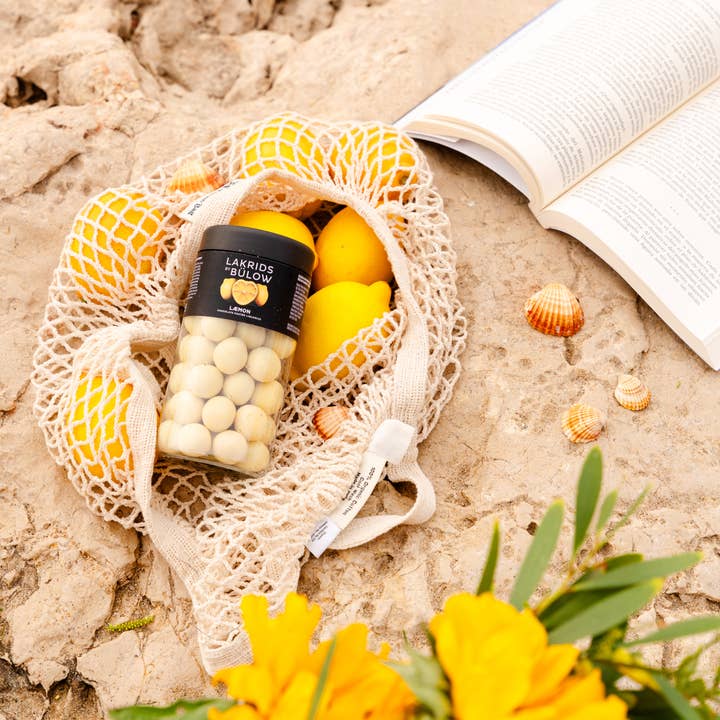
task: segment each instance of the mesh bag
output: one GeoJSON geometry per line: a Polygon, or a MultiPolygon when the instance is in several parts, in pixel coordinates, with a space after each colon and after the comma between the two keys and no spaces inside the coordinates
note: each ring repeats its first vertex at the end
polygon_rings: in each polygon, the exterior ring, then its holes
{"type": "Polygon", "coordinates": [[[267,595],[272,611],[280,609],[286,592],[296,588],[307,541],[316,522],[333,510],[351,483],[375,430],[386,419],[395,418],[417,429],[403,461],[387,466],[387,479],[410,491],[412,506],[404,513],[358,516],[331,546],[340,549],[363,543],[401,523],[424,523],[435,509],[433,488],[417,464],[417,446],[433,427],[457,380],[466,324],[456,293],[455,256],[448,239],[448,222],[425,160],[415,143],[391,127],[376,123],[331,125],[286,113],[233,132],[129,185],[107,190],[89,201],[77,215],[54,274],[34,360],[35,412],[51,453],[94,513],[149,535],[188,588],[193,601],[203,660],[209,672],[251,659],[238,612],[239,599],[248,592],[267,595]],[[173,358],[184,296],[205,227],[226,222],[238,211],[264,209],[287,212],[304,219],[315,232],[344,205],[353,207],[375,231],[387,250],[397,286],[390,311],[288,387],[278,429],[273,464],[267,473],[251,480],[221,469],[156,456],[156,430],[161,398],[173,358]],[[343,404],[351,415],[325,443],[313,427],[312,419],[320,407],[343,404]]]}

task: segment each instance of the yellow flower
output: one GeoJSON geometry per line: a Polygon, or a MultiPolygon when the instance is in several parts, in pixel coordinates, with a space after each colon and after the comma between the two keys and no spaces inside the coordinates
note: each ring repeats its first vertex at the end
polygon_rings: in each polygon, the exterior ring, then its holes
{"type": "Polygon", "coordinates": [[[528,609],[521,612],[487,594],[479,596],[461,594],[448,598],[443,611],[430,621],[430,630],[435,639],[437,656],[450,681],[454,717],[458,720],[619,720],[626,718],[626,706],[616,697],[606,698],[599,672],[595,671],[584,677],[570,676],[578,657],[578,650],[570,645],[548,646],[545,628],[528,609]]]}
{"type": "MultiPolygon", "coordinates": [[[[245,704],[235,706],[223,712],[213,709],[208,714],[209,720],[306,720],[321,671],[329,650],[330,642],[323,643],[311,654],[309,650],[310,641],[321,614],[317,606],[308,604],[305,598],[293,593],[287,595],[285,610],[273,619],[269,618],[267,599],[250,595],[242,599],[241,607],[254,658],[253,664],[220,670],[212,681],[225,683],[230,696],[245,704]]],[[[415,704],[415,699],[399,675],[384,664],[390,649],[385,645],[379,655],[367,650],[367,628],[359,623],[339,631],[316,716],[317,720],[405,720],[415,704]]]]}

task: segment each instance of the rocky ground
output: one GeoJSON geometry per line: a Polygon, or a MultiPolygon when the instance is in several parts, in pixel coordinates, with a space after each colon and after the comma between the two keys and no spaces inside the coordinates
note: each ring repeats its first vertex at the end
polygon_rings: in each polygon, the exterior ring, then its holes
{"type": "MultiPolygon", "coordinates": [[[[190,602],[184,589],[146,539],[93,517],[48,455],[31,413],[32,393],[28,389],[35,330],[42,316],[49,281],[72,217],[89,194],[126,181],[240,124],[286,108],[331,119],[394,119],[549,4],[548,0],[456,0],[440,3],[429,0],[150,0],[144,3],[115,0],[6,0],[0,7],[0,261],[2,267],[0,377],[0,720],[98,719],[108,708],[137,701],[152,703],[211,691],[199,659],[190,602]],[[145,629],[114,636],[105,624],[153,613],[156,621],[145,629]]],[[[470,321],[463,377],[440,423],[421,451],[421,461],[438,490],[438,513],[425,527],[396,530],[365,548],[328,555],[305,566],[300,588],[326,609],[325,633],[351,620],[365,620],[379,636],[398,644],[402,627],[411,631],[438,609],[447,593],[474,587],[494,517],[501,519],[508,542],[502,560],[500,590],[505,590],[545,506],[557,495],[569,500],[586,447],[570,445],[559,430],[559,417],[570,402],[589,399],[609,416],[601,442],[609,480],[626,504],[648,482],[656,488],[649,502],[617,541],[616,549],[656,553],[702,548],[706,558],[696,570],[675,580],[638,622],[645,627],[694,613],[720,611],[720,544],[718,379],[607,266],[571,238],[541,229],[529,212],[524,199],[492,173],[449,151],[426,147],[451,220],[459,259],[459,287],[470,321]],[[564,282],[580,295],[587,318],[586,329],[570,340],[552,338],[530,331],[520,312],[526,296],[550,280],[564,282]],[[611,396],[618,372],[635,372],[653,389],[649,410],[634,415],[616,405],[611,396]]]]}

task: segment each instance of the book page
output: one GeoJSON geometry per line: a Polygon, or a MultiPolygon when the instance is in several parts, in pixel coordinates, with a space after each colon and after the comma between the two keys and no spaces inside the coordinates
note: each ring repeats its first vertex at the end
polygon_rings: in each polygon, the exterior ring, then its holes
{"type": "MultiPolygon", "coordinates": [[[[619,265],[630,269],[691,333],[708,344],[720,327],[720,85],[718,81],[552,204],[539,218],[543,223],[563,229],[558,217],[572,218],[598,238],[619,261],[619,265]]],[[[601,248],[596,251],[604,257],[608,254],[601,248]]],[[[652,307],[653,299],[644,297],[652,307]]]]}
{"type": "Polygon", "coordinates": [[[409,115],[410,130],[413,118],[429,117],[446,118],[470,124],[507,144],[527,163],[541,190],[542,197],[533,199],[537,209],[552,201],[720,75],[720,4],[711,0],[562,0],[510,41],[479,62],[409,115]]]}

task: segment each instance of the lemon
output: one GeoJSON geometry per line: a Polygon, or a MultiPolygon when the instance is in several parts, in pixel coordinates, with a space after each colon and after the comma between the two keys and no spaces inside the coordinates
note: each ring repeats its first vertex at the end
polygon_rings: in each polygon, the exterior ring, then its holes
{"type": "Polygon", "coordinates": [[[331,173],[345,182],[359,182],[363,185],[381,189],[388,200],[406,200],[414,184],[418,181],[418,172],[414,143],[410,138],[391,126],[380,124],[371,124],[352,128],[339,135],[330,152],[331,173]]]}
{"type": "Polygon", "coordinates": [[[72,405],[66,417],[67,439],[75,462],[86,469],[93,476],[103,478],[109,469],[113,478],[117,474],[132,470],[132,457],[129,453],[129,441],[127,431],[126,418],[128,403],[133,389],[130,383],[119,384],[113,379],[105,380],[99,376],[82,376],[75,392],[72,405]]]}
{"type": "Polygon", "coordinates": [[[380,280],[389,281],[393,278],[392,270],[383,245],[370,227],[352,208],[347,207],[332,218],[320,233],[316,246],[318,265],[313,275],[313,286],[318,289],[342,281],[353,281],[369,285],[380,280]]]}
{"type": "MultiPolygon", "coordinates": [[[[378,318],[388,311],[391,294],[390,286],[386,282],[380,281],[367,285],[350,281],[343,281],[328,286],[315,293],[308,299],[302,321],[297,345],[294,357],[292,374],[294,378],[305,374],[310,367],[320,364],[347,340],[355,336],[360,330],[369,326],[378,318]]],[[[365,362],[365,355],[359,352],[352,361],[358,366],[365,362]]],[[[376,345],[369,343],[365,349],[370,350],[377,349],[376,345]]],[[[342,377],[346,371],[340,370],[337,377],[342,377]]]]}
{"type": "Polygon", "coordinates": [[[301,221],[287,214],[281,212],[261,210],[237,213],[231,219],[229,224],[233,225],[253,228],[275,233],[291,238],[305,245],[311,249],[315,256],[314,268],[317,267],[318,261],[312,234],[306,225],[301,221]]]}
{"type": "Polygon", "coordinates": [[[249,177],[269,168],[275,168],[285,170],[305,178],[316,178],[321,173],[324,162],[324,153],[315,133],[308,127],[298,120],[290,117],[280,115],[269,119],[259,124],[242,140],[238,150],[239,176],[249,177]]]}
{"type": "Polygon", "coordinates": [[[87,203],[80,212],[75,222],[70,242],[69,266],[74,272],[76,284],[89,294],[109,297],[117,291],[126,292],[132,288],[137,275],[150,273],[161,245],[158,241],[162,234],[163,214],[157,209],[151,207],[146,197],[140,193],[110,189],[87,203]]]}

